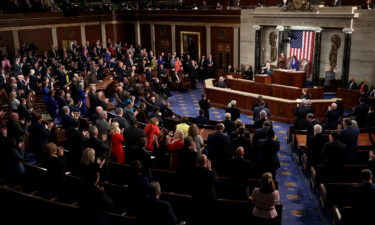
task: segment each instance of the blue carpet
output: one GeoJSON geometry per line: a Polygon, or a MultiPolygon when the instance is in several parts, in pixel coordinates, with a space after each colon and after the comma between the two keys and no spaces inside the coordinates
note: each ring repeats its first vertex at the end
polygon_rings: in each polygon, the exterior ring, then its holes
{"type": "MultiPolygon", "coordinates": [[[[313,197],[307,182],[299,167],[294,161],[290,147],[287,143],[287,132],[290,125],[278,122],[273,122],[275,132],[281,143],[281,148],[278,154],[280,160],[281,166],[277,173],[277,179],[279,182],[279,189],[281,196],[281,202],[283,206],[282,225],[319,225],[323,224],[320,215],[316,198],[313,197]]],[[[188,91],[183,93],[177,92],[173,92],[173,96],[169,100],[173,111],[180,115],[195,117],[198,115],[199,107],[198,102],[203,91],[203,83],[197,83],[197,89],[188,91]]],[[[215,120],[223,120],[224,118],[225,110],[213,108],[210,111],[210,119],[215,120]]],[[[252,117],[241,113],[241,120],[247,124],[252,123],[252,117]]]]}

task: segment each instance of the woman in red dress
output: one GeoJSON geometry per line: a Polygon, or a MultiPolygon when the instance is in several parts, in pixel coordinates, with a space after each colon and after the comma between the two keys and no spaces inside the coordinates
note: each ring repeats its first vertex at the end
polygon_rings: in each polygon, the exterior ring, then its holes
{"type": "Polygon", "coordinates": [[[167,137],[167,148],[171,153],[171,169],[175,170],[177,168],[178,162],[177,153],[176,155],[177,150],[182,149],[184,146],[183,138],[183,134],[182,130],[178,129],[177,129],[174,134],[174,137],[172,138],[168,136],[167,137]]]}
{"type": "Polygon", "coordinates": [[[159,146],[158,145],[157,141],[159,136],[160,136],[160,130],[158,126],[159,122],[159,119],[155,117],[152,117],[149,121],[149,123],[145,126],[144,130],[147,140],[146,149],[151,151],[153,152],[155,147],[159,146]]]}
{"type": "Polygon", "coordinates": [[[119,123],[115,122],[114,121],[111,125],[111,132],[112,138],[111,136],[112,150],[112,160],[115,162],[119,163],[123,163],[125,162],[125,158],[123,148],[123,144],[124,140],[123,136],[119,127],[119,123]]]}

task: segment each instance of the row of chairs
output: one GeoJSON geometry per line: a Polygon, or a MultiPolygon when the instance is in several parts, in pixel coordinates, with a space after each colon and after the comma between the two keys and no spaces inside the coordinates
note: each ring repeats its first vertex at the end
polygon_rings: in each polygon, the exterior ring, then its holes
{"type": "MultiPolygon", "coordinates": [[[[368,159],[369,151],[373,150],[375,145],[375,135],[371,129],[360,129],[361,132],[358,139],[358,148],[356,152],[357,157],[356,161],[345,164],[342,169],[333,175],[331,174],[326,174],[324,171],[323,165],[319,164],[315,165],[311,165],[309,157],[310,157],[309,151],[306,142],[307,138],[306,131],[294,130],[291,128],[289,138],[292,148],[296,155],[295,159],[299,164],[304,173],[309,179],[311,188],[317,196],[319,200],[321,208],[326,214],[327,218],[331,219],[334,225],[340,225],[349,224],[353,221],[352,214],[352,208],[349,195],[350,190],[352,186],[361,182],[359,175],[361,170],[369,168],[368,159]]],[[[328,134],[332,131],[323,131],[328,134]]]]}

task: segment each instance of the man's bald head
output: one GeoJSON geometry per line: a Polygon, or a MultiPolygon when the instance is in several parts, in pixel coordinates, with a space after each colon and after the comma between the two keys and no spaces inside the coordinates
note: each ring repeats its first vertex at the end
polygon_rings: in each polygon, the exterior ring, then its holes
{"type": "Polygon", "coordinates": [[[241,158],[244,156],[244,148],[241,146],[237,148],[235,154],[236,157],[241,158]]]}
{"type": "Polygon", "coordinates": [[[207,167],[208,161],[208,159],[206,155],[202,154],[201,154],[198,159],[198,165],[203,167],[207,167]]]}

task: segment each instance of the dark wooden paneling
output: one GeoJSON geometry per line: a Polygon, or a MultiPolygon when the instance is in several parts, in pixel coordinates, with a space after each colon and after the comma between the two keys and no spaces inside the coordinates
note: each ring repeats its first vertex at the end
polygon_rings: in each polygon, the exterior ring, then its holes
{"type": "Polygon", "coordinates": [[[98,40],[102,41],[101,34],[101,27],[98,25],[89,25],[85,27],[86,31],[86,40],[90,42],[90,44],[94,44],[98,40]]]}
{"type": "Polygon", "coordinates": [[[47,28],[45,29],[40,29],[20,30],[19,32],[19,36],[20,44],[25,43],[32,43],[39,49],[39,53],[41,53],[50,49],[53,43],[52,37],[52,33],[51,29],[47,28]]]}
{"type": "MultiPolygon", "coordinates": [[[[205,27],[191,26],[176,26],[176,42],[177,53],[181,55],[182,54],[181,49],[181,38],[180,33],[181,31],[194,32],[199,32],[200,34],[200,39],[201,55],[206,55],[206,29],[205,27]]],[[[198,53],[197,54],[198,56],[198,53]]]]}
{"type": "Polygon", "coordinates": [[[231,55],[230,64],[233,65],[234,59],[234,53],[233,48],[234,50],[233,44],[234,46],[233,38],[234,32],[232,27],[211,27],[211,53],[215,61],[215,68],[218,64],[218,60],[217,62],[218,54],[218,44],[221,43],[230,44],[230,49],[231,55]]]}
{"type": "MultiPolygon", "coordinates": [[[[13,55],[15,50],[14,49],[14,45],[12,33],[11,31],[2,31],[4,32],[0,32],[0,47],[7,47],[7,54],[11,56],[12,55],[13,55]]],[[[5,54],[5,52],[2,53],[5,54]]]]}
{"type": "Polygon", "coordinates": [[[135,31],[134,24],[128,24],[122,23],[124,24],[107,24],[106,27],[106,33],[107,39],[110,38],[111,38],[111,40],[116,42],[119,41],[124,42],[130,44],[134,44],[135,42],[135,31]]]}
{"type": "Polygon", "coordinates": [[[81,44],[81,31],[79,26],[75,26],[71,27],[58,27],[57,30],[57,36],[59,48],[63,47],[62,46],[62,41],[65,40],[75,40],[79,43],[81,44]]]}
{"type": "Polygon", "coordinates": [[[142,24],[140,25],[141,41],[141,46],[149,50],[151,49],[151,28],[149,24],[142,24]]]}
{"type": "Polygon", "coordinates": [[[172,51],[171,34],[171,26],[167,25],[155,25],[155,32],[156,54],[158,55],[162,52],[167,53],[172,51]]]}

